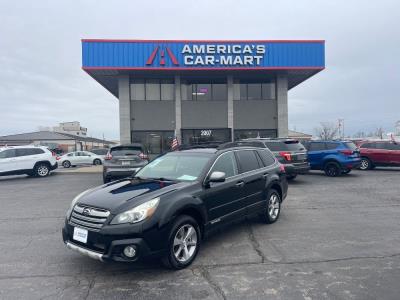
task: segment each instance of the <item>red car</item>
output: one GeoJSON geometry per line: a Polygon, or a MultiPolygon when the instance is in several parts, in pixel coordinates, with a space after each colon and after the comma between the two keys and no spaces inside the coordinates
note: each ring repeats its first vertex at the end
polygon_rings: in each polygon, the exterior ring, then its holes
{"type": "Polygon", "coordinates": [[[362,170],[366,170],[375,168],[377,166],[400,166],[400,143],[392,141],[363,141],[357,144],[360,149],[361,160],[360,169],[362,170]]]}

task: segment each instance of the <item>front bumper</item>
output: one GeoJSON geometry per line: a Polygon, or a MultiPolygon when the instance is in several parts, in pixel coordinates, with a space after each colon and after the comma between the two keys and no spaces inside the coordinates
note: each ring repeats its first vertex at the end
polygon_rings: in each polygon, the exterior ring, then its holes
{"type": "Polygon", "coordinates": [[[51,168],[49,169],[54,170],[58,168],[58,164],[56,161],[55,164],[51,166],[51,168]]]}
{"type": "Polygon", "coordinates": [[[113,235],[103,234],[101,231],[97,232],[89,231],[88,236],[88,240],[85,244],[75,240],[72,238],[74,227],[66,221],[64,228],[62,230],[62,234],[63,240],[67,247],[68,248],[93,259],[101,261],[135,262],[147,258],[163,256],[164,251],[152,251],[144,238],[137,235],[138,234],[128,235],[113,235]],[[132,258],[126,257],[123,253],[123,249],[127,246],[133,246],[136,248],[136,255],[132,258]]]}
{"type": "Polygon", "coordinates": [[[104,177],[113,178],[117,178],[122,177],[120,178],[132,176],[135,172],[139,170],[142,167],[136,167],[128,168],[108,167],[110,168],[105,168],[103,174],[104,172],[104,177]]]}

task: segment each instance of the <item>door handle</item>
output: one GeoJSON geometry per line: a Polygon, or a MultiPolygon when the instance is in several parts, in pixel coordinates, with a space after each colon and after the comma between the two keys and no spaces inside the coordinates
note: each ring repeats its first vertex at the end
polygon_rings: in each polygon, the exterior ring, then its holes
{"type": "Polygon", "coordinates": [[[240,188],[244,186],[246,184],[242,181],[241,181],[237,183],[236,182],[235,186],[240,188]]]}

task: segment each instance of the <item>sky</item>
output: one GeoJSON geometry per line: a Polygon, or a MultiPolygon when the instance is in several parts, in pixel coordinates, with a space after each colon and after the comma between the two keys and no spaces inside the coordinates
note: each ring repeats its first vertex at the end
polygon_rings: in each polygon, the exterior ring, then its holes
{"type": "Polygon", "coordinates": [[[344,119],[346,135],[352,135],[359,131],[370,132],[381,126],[388,132],[394,131],[394,123],[400,119],[400,1],[316,1],[307,0],[277,1],[262,0],[228,1],[175,1],[104,1],[19,1],[0,1],[0,135],[37,131],[40,126],[54,126],[63,121],[80,121],[82,126],[87,127],[89,136],[119,139],[118,100],[81,69],[81,38],[160,39],[321,39],[326,40],[326,69],[289,91],[289,128],[313,134],[321,122],[336,123],[339,118],[344,119]]]}

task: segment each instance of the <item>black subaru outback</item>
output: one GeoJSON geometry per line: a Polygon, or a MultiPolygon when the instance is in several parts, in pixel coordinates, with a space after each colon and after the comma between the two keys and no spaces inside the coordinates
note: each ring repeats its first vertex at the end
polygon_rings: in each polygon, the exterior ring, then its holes
{"type": "Polygon", "coordinates": [[[63,239],[67,247],[95,259],[133,262],[145,258],[159,257],[169,268],[180,269],[191,264],[197,255],[201,241],[208,233],[221,226],[253,214],[260,215],[266,224],[278,221],[282,202],[287,194],[287,183],[283,166],[277,162],[270,150],[251,147],[237,147],[223,150],[213,149],[194,149],[170,152],[154,160],[145,166],[132,177],[109,183],[86,191],[78,195],[72,202],[67,214],[64,227],[62,231],[63,239]]]}

